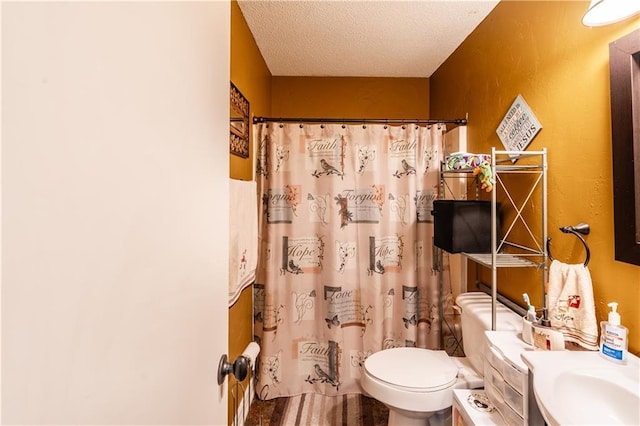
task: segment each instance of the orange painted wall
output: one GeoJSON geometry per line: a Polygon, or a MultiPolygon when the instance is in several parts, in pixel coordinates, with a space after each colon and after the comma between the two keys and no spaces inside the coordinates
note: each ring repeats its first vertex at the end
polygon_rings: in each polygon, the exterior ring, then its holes
{"type": "MultiPolygon", "coordinates": [[[[231,80],[247,99],[250,105],[250,115],[269,115],[271,99],[271,75],[265,63],[236,1],[231,1],[231,67],[230,72],[231,80]]],[[[233,361],[242,353],[244,349],[253,339],[252,331],[253,313],[252,286],[243,291],[238,300],[229,310],[229,329],[227,334],[229,343],[229,359],[233,361]]],[[[250,156],[247,160],[230,154],[230,176],[235,179],[252,180],[252,147],[250,147],[250,156]]],[[[235,407],[233,407],[233,399],[230,393],[229,398],[229,424],[232,424],[235,414],[235,407]]],[[[230,392],[235,383],[235,379],[230,375],[228,384],[230,392]]],[[[245,379],[243,386],[248,387],[250,379],[245,379]]]]}
{"type": "MultiPolygon", "coordinates": [[[[392,78],[349,78],[271,77],[237,4],[234,0],[232,4],[231,45],[231,79],[250,102],[251,116],[378,118],[429,118],[428,103],[429,80],[417,78],[412,79],[392,78]]],[[[252,339],[252,293],[249,287],[243,292],[238,301],[229,310],[229,359],[234,360],[252,339]]],[[[231,177],[238,179],[251,179],[252,152],[247,160],[232,156],[230,161],[231,177]]],[[[235,412],[230,394],[229,401],[229,423],[232,423],[235,412]]],[[[229,389],[233,387],[235,380],[230,376],[229,389]]],[[[248,378],[243,384],[248,387],[248,378]]]]}
{"type": "MultiPolygon", "coordinates": [[[[250,116],[262,116],[271,114],[271,74],[259,50],[236,1],[231,1],[231,68],[230,73],[232,81],[250,103],[250,116]]],[[[252,161],[236,156],[230,156],[231,178],[248,180],[252,178],[252,161]]],[[[254,155],[251,150],[250,158],[254,155]]]]}
{"type": "MultiPolygon", "coordinates": [[[[379,118],[429,118],[428,94],[429,90],[429,80],[425,78],[404,79],[398,78],[346,78],[272,77],[249,30],[236,1],[231,1],[231,79],[249,101],[251,116],[379,118]]],[[[247,288],[236,303],[229,309],[229,360],[235,360],[252,339],[252,288],[247,288]]],[[[230,175],[236,179],[251,179],[253,151],[248,159],[230,155],[230,175]]],[[[233,398],[229,394],[229,424],[232,424],[235,413],[233,398]]],[[[230,376],[228,385],[231,392],[236,380],[230,376]]],[[[248,379],[242,383],[247,388],[248,379]]]]}
{"type": "MultiPolygon", "coordinates": [[[[403,79],[394,78],[302,77],[271,76],[236,3],[232,0],[231,78],[250,101],[252,114],[279,117],[414,118],[457,118],[469,113],[469,150],[486,153],[491,146],[502,147],[495,130],[515,96],[522,94],[544,127],[528,149],[549,149],[549,233],[553,240],[554,253],[560,261],[579,262],[583,256],[582,247],[576,239],[558,232],[559,227],[585,221],[590,223],[593,232],[586,238],[592,250],[590,269],[593,281],[598,321],[606,318],[606,302],[618,300],[624,324],[630,328],[630,351],[640,354],[640,311],[636,305],[640,297],[640,267],[614,261],[608,58],[608,43],[640,26],[638,17],[617,24],[598,28],[586,28],[579,22],[589,2],[559,1],[539,2],[503,1],[465,41],[431,78],[403,79]]],[[[240,354],[251,338],[252,307],[250,291],[245,291],[238,302],[230,310],[229,350],[231,359],[240,354]]],[[[528,278],[526,271],[504,271],[500,273],[499,290],[515,300],[520,300],[522,292],[528,291],[536,301],[542,298],[539,281],[528,278]]],[[[231,156],[231,177],[247,179],[251,176],[251,161],[231,156]]]]}
{"type": "Polygon", "coordinates": [[[297,77],[275,76],[272,80],[272,113],[273,117],[334,118],[393,118],[404,119],[408,118],[423,119],[429,118],[429,78],[376,78],[354,77],[297,77]]]}
{"type": "MultiPolygon", "coordinates": [[[[588,28],[581,25],[581,18],[589,6],[589,1],[501,1],[493,11],[431,77],[430,106],[432,116],[447,117],[469,115],[468,136],[469,151],[489,153],[491,146],[503,148],[495,130],[516,96],[520,93],[543,125],[543,129],[528,148],[534,150],[547,147],[549,164],[548,229],[553,241],[552,252],[558,260],[574,264],[583,260],[585,250],[575,237],[561,233],[557,228],[585,221],[591,225],[591,234],[586,238],[591,250],[590,272],[592,277],[598,321],[606,319],[607,302],[618,301],[623,324],[630,329],[629,350],[640,354],[640,267],[614,260],[612,167],[608,44],[640,26],[640,20],[637,16],[620,23],[603,27],[588,28]]],[[[540,281],[532,282],[525,270],[500,270],[498,290],[514,300],[520,301],[523,292],[529,292],[539,306],[542,296],[540,281]]]]}

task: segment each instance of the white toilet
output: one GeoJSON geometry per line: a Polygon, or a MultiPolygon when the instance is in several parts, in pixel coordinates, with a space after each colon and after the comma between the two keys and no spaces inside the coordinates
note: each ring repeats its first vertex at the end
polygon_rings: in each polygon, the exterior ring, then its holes
{"type": "MultiPolygon", "coordinates": [[[[466,357],[450,357],[443,351],[406,347],[393,348],[377,352],[369,356],[365,361],[362,373],[361,384],[365,393],[383,403],[389,408],[389,426],[408,426],[450,424],[450,408],[452,404],[453,390],[462,388],[471,389],[483,387],[483,364],[484,330],[491,330],[491,297],[484,293],[472,292],[459,295],[456,300],[456,305],[460,308],[463,344],[466,357]]],[[[522,327],[521,317],[498,302],[496,308],[496,329],[503,331],[519,331],[522,327]]]]}

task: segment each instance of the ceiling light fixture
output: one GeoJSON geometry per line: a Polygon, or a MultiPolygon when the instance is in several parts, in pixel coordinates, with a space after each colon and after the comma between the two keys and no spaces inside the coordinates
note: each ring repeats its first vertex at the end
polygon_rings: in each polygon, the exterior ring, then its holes
{"type": "Polygon", "coordinates": [[[633,0],[592,0],[588,9],[581,22],[586,26],[602,26],[621,21],[630,17],[640,12],[640,2],[633,0]]]}

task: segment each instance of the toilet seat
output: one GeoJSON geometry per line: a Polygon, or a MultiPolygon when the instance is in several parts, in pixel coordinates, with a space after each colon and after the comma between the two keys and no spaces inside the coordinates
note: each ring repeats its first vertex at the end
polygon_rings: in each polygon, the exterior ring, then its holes
{"type": "Polygon", "coordinates": [[[367,358],[364,365],[367,374],[372,378],[385,383],[395,388],[411,392],[434,392],[451,387],[456,382],[459,368],[444,351],[409,347],[399,347],[376,352],[367,358]]]}
{"type": "MultiPolygon", "coordinates": [[[[454,389],[470,389],[483,387],[483,363],[484,331],[491,329],[492,299],[487,294],[477,292],[461,294],[455,300],[460,309],[460,321],[466,353],[466,357],[448,357],[445,352],[414,348],[400,348],[388,349],[374,353],[366,359],[362,368],[360,383],[364,394],[374,398],[383,403],[389,408],[389,425],[413,425],[424,426],[429,418],[452,405],[454,389]]],[[[496,307],[496,315],[500,321],[500,328],[506,330],[519,330],[516,326],[521,327],[521,317],[498,303],[496,307]]]]}

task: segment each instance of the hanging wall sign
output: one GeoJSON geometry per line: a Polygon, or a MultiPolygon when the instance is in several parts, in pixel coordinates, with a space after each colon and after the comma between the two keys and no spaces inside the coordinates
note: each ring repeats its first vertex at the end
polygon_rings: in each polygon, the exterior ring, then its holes
{"type": "Polygon", "coordinates": [[[523,151],[542,128],[542,126],[524,100],[521,95],[518,95],[500,124],[496,131],[506,150],[511,151],[523,151]]]}

